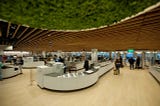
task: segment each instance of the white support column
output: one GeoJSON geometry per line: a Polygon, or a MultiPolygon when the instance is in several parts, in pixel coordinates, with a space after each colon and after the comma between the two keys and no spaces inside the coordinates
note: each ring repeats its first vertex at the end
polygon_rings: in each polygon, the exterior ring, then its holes
{"type": "Polygon", "coordinates": [[[33,52],[34,51],[30,51],[29,54],[29,56],[32,56],[33,52]]]}
{"type": "Polygon", "coordinates": [[[152,67],[153,63],[153,52],[150,52],[150,64],[152,67]]]}
{"type": "Polygon", "coordinates": [[[114,62],[118,57],[118,52],[116,51],[114,51],[114,62]]]}
{"type": "Polygon", "coordinates": [[[142,64],[142,70],[144,68],[144,64],[145,54],[143,50],[142,55],[142,62],[141,60],[142,64]]]}
{"type": "Polygon", "coordinates": [[[157,55],[156,57],[157,53],[155,50],[153,55],[154,55],[153,61],[154,63],[153,62],[154,66],[156,64],[155,60],[157,59],[157,55]]]}
{"type": "Polygon", "coordinates": [[[134,51],[133,56],[133,58],[137,58],[138,57],[138,53],[134,51]]]}
{"type": "Polygon", "coordinates": [[[117,57],[119,58],[121,55],[119,51],[118,50],[117,57]]]}
{"type": "MultiPolygon", "coordinates": [[[[4,55],[4,51],[2,50],[0,50],[0,55],[4,55]]],[[[4,60],[1,58],[3,60],[0,60],[0,62],[4,60]]]]}
{"type": "Polygon", "coordinates": [[[46,58],[46,52],[44,51],[42,51],[42,54],[43,58],[46,58]]]}
{"type": "Polygon", "coordinates": [[[112,51],[111,55],[112,57],[112,59],[114,62],[117,57],[116,56],[116,51],[112,51]]]}
{"type": "Polygon", "coordinates": [[[69,58],[68,56],[68,61],[72,62],[70,61],[72,61],[72,57],[71,52],[69,53],[68,54],[69,58]]]}
{"type": "Polygon", "coordinates": [[[83,50],[81,56],[82,54],[82,61],[85,61],[86,57],[86,52],[84,51],[83,50]]]}
{"type": "Polygon", "coordinates": [[[146,52],[144,52],[144,66],[146,66],[147,65],[146,60],[146,52]]]}
{"type": "Polygon", "coordinates": [[[4,51],[2,50],[0,50],[0,55],[4,55],[4,51]]]}
{"type": "Polygon", "coordinates": [[[154,60],[153,56],[154,58],[153,53],[151,50],[149,57],[150,55],[150,66],[154,65],[153,64],[153,58],[154,60]]]}
{"type": "Polygon", "coordinates": [[[126,54],[128,53],[124,52],[124,65],[126,65],[126,54]]]}
{"type": "Polygon", "coordinates": [[[60,57],[62,57],[62,50],[58,50],[57,52],[57,56],[60,57]]]}
{"type": "Polygon", "coordinates": [[[95,49],[90,50],[92,51],[91,55],[91,59],[92,63],[97,63],[98,58],[97,55],[97,51],[99,50],[95,49]]]}

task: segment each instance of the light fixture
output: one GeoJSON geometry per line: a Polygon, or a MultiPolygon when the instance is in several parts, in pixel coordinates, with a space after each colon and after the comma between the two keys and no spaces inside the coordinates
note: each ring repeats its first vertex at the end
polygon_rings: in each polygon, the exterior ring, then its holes
{"type": "Polygon", "coordinates": [[[145,52],[148,53],[152,53],[149,51],[145,52]]]}
{"type": "Polygon", "coordinates": [[[135,51],[137,54],[141,54],[143,52],[141,51],[135,51]]]}
{"type": "Polygon", "coordinates": [[[124,52],[122,51],[120,51],[120,54],[124,54],[124,52]]]}

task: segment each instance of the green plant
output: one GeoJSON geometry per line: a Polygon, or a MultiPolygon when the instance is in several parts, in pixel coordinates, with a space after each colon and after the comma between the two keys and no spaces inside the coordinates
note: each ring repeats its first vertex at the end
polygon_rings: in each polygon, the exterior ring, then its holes
{"type": "Polygon", "coordinates": [[[130,16],[139,12],[143,10],[149,6],[154,4],[160,1],[160,0],[1,0],[0,3],[0,18],[17,24],[23,24],[28,25],[35,28],[39,28],[65,30],[69,29],[72,30],[84,29],[88,28],[99,27],[105,25],[109,25],[115,22],[119,21],[124,18],[130,16]]]}

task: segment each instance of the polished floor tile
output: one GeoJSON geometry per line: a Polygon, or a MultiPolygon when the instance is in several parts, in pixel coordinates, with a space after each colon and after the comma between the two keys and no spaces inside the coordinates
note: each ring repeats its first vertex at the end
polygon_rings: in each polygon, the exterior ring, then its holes
{"type": "MultiPolygon", "coordinates": [[[[86,89],[76,91],[68,92],[60,92],[44,89],[42,89],[37,86],[35,81],[34,80],[31,86],[30,84],[30,69],[23,69],[23,74],[7,79],[2,80],[4,81],[0,81],[0,106],[160,106],[160,86],[156,81],[149,73],[147,69],[143,70],[131,70],[127,67],[121,69],[121,74],[119,75],[113,75],[113,71],[111,71],[102,76],[96,84],[86,89]]],[[[36,70],[32,70],[33,72],[33,79],[35,79],[35,76],[36,70]]]]}

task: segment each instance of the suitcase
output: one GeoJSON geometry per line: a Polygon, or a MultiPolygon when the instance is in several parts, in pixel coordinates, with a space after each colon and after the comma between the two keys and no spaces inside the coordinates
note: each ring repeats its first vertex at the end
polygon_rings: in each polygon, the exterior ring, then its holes
{"type": "Polygon", "coordinates": [[[114,70],[114,75],[118,75],[118,70],[114,70]]]}

